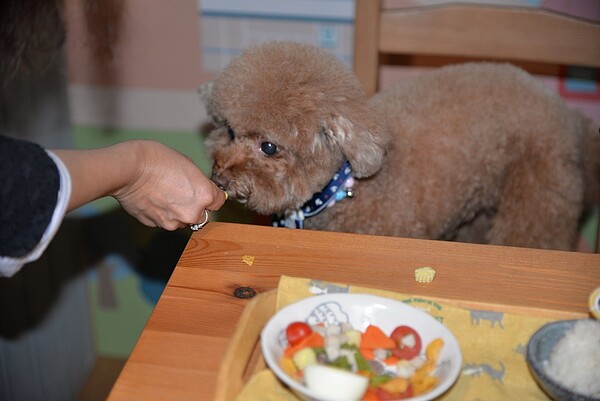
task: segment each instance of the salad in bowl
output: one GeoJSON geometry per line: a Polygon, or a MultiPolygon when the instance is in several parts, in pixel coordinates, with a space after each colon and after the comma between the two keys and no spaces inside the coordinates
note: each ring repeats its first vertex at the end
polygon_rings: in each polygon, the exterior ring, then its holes
{"type": "Polygon", "coordinates": [[[377,296],[361,294],[330,294],[310,297],[283,308],[270,319],[261,333],[261,348],[266,362],[275,375],[302,399],[318,401],[339,401],[430,400],[444,393],[457,379],[461,369],[462,357],[459,345],[452,333],[442,324],[425,312],[398,301],[377,296]]]}

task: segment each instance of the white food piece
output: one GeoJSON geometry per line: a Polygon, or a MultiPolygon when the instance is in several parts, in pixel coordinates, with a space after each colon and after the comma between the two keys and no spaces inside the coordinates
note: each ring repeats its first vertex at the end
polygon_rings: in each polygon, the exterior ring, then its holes
{"type": "Polygon", "coordinates": [[[366,377],[339,369],[317,364],[307,366],[304,370],[304,379],[306,385],[318,398],[329,401],[356,401],[360,400],[366,391],[368,386],[368,380],[366,377]]]}
{"type": "Polygon", "coordinates": [[[388,350],[381,348],[375,348],[373,351],[373,353],[376,359],[381,360],[382,360],[386,359],[389,355],[388,350]]]}
{"type": "Polygon", "coordinates": [[[403,336],[401,342],[405,347],[412,348],[416,345],[416,339],[414,335],[412,334],[408,334],[408,335],[403,336]]]}
{"type": "Polygon", "coordinates": [[[341,327],[338,325],[337,325],[333,324],[335,325],[330,325],[326,326],[325,330],[326,332],[326,336],[331,336],[336,335],[341,333],[341,327]]]}
{"type": "Polygon", "coordinates": [[[340,356],[340,348],[342,343],[343,343],[341,338],[339,334],[335,335],[330,335],[324,338],[324,348],[327,355],[328,360],[332,361],[336,359],[340,356]]]}
{"type": "Polygon", "coordinates": [[[595,398],[600,397],[600,383],[598,370],[600,366],[600,322],[592,319],[584,319],[576,322],[574,326],[566,332],[564,337],[557,343],[550,356],[546,370],[549,376],[566,387],[579,394],[595,398]]]}
{"type": "Polygon", "coordinates": [[[341,331],[341,332],[352,331],[354,331],[354,329],[350,323],[346,322],[342,322],[339,324],[341,331]]]}

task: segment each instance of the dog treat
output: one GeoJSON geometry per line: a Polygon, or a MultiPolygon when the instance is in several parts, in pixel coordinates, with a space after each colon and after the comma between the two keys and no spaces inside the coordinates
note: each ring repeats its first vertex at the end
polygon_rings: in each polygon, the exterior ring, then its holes
{"type": "Polygon", "coordinates": [[[420,267],[422,268],[417,268],[415,271],[415,281],[419,282],[420,283],[431,283],[433,280],[435,276],[436,272],[433,268],[429,267],[420,267]]]}
{"type": "Polygon", "coordinates": [[[254,261],[254,256],[247,255],[243,255],[245,256],[242,256],[242,261],[248,265],[248,266],[252,266],[254,261]]]}

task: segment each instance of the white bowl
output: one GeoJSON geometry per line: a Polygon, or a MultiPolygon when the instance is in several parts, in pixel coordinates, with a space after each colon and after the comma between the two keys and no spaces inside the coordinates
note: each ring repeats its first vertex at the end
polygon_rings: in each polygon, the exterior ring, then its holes
{"type": "Polygon", "coordinates": [[[268,322],[261,332],[261,347],[265,361],[278,378],[288,386],[298,395],[305,400],[328,401],[319,397],[306,387],[286,374],[280,367],[279,362],[287,345],[285,330],[288,325],[295,321],[304,321],[310,324],[323,323],[330,324],[348,322],[357,330],[364,331],[368,325],[376,325],[389,335],[398,325],[409,325],[421,335],[424,346],[437,338],[442,338],[444,343],[437,365],[435,374],[439,379],[439,383],[429,392],[407,399],[414,401],[424,401],[434,399],[449,389],[459,376],[462,365],[462,356],[458,342],[451,332],[442,324],[425,312],[398,301],[382,297],[362,294],[328,294],[309,297],[281,309],[268,322]]]}

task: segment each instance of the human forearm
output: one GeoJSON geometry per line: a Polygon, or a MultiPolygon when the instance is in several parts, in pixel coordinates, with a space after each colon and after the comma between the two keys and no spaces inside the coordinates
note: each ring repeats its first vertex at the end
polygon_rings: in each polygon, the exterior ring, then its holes
{"type": "Polygon", "coordinates": [[[138,141],[128,141],[102,148],[79,150],[52,150],[63,162],[69,171],[72,183],[72,192],[68,207],[69,211],[79,207],[91,201],[107,196],[112,196],[134,179],[141,158],[142,144],[138,141]]]}

